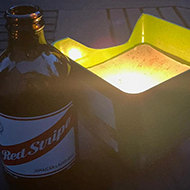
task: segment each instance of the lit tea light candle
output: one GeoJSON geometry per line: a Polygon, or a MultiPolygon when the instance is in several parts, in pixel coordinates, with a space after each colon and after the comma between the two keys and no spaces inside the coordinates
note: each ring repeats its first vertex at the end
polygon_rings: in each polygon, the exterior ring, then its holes
{"type": "Polygon", "coordinates": [[[99,65],[93,67],[89,69],[89,70],[105,80],[111,84],[124,92],[134,94],[143,92],[171,78],[189,69],[190,67],[179,62],[169,57],[155,49],[149,45],[143,44],[136,47],[118,56],[99,65]]]}

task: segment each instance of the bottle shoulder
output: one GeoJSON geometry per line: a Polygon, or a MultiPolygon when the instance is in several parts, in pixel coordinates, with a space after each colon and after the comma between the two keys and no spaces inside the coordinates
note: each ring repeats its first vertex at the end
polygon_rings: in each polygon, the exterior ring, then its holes
{"type": "Polygon", "coordinates": [[[0,112],[10,115],[27,116],[33,116],[45,114],[50,113],[59,109],[71,101],[71,93],[70,84],[71,78],[69,74],[69,64],[66,59],[66,58],[53,48],[46,46],[43,50],[39,55],[29,59],[24,59],[20,61],[16,61],[11,58],[10,51],[6,51],[1,55],[0,60],[0,112]]]}
{"type": "Polygon", "coordinates": [[[68,75],[70,70],[69,60],[60,52],[52,46],[48,44],[44,44],[37,48],[32,51],[28,52],[21,51],[19,52],[15,52],[8,49],[3,52],[0,57],[0,73],[5,72],[10,72],[14,69],[16,69],[19,73],[24,74],[33,72],[41,74],[47,76],[53,76],[68,75]]]}

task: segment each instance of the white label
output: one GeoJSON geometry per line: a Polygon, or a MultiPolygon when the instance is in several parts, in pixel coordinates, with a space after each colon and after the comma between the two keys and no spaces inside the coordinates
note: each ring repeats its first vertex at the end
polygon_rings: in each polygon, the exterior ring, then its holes
{"type": "Polygon", "coordinates": [[[0,114],[0,136],[1,152],[4,166],[7,171],[16,176],[24,177],[29,178],[35,178],[48,176],[56,173],[69,167],[73,162],[75,158],[75,145],[74,128],[73,123],[75,119],[72,113],[72,101],[67,106],[53,113],[35,117],[14,117],[2,114],[0,114]]]}

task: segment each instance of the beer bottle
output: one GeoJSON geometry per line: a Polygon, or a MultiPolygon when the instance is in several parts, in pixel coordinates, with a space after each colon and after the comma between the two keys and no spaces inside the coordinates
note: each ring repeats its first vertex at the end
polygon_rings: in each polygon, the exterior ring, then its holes
{"type": "Polygon", "coordinates": [[[68,58],[62,54],[52,46],[46,42],[43,29],[44,25],[42,12],[38,6],[30,5],[19,5],[12,7],[5,12],[5,17],[7,21],[6,26],[8,33],[8,48],[0,55],[0,141],[2,160],[7,179],[11,188],[15,190],[40,189],[44,188],[49,189],[69,189],[72,175],[75,171],[76,153],[76,115],[74,105],[74,99],[72,87],[73,82],[72,71],[68,58]]]}

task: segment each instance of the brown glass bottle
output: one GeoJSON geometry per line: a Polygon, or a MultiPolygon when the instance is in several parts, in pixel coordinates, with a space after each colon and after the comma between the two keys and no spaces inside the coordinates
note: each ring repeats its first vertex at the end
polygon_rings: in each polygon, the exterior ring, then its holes
{"type": "Polygon", "coordinates": [[[0,55],[0,139],[2,159],[8,182],[11,188],[15,190],[27,189],[72,189],[72,176],[75,172],[75,166],[77,154],[76,141],[76,116],[74,107],[74,103],[72,70],[68,59],[56,49],[46,42],[43,31],[44,25],[42,17],[42,12],[37,6],[29,5],[21,5],[12,7],[4,13],[7,21],[6,27],[8,31],[8,48],[0,55]]]}

